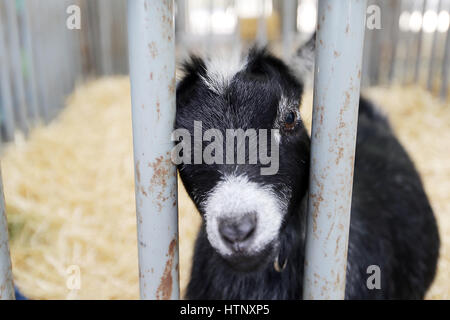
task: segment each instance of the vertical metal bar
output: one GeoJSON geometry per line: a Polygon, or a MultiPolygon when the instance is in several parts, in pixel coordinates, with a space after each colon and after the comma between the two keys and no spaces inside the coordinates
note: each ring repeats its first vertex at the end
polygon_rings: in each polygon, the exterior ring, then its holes
{"type": "Polygon", "coordinates": [[[186,5],[187,7],[186,1],[188,0],[177,0],[176,3],[177,7],[176,18],[176,35],[179,36],[183,36],[186,31],[187,16],[186,15],[186,5]]]}
{"type": "Polygon", "coordinates": [[[142,299],[179,299],[177,193],[176,167],[171,163],[171,150],[173,146],[171,139],[175,118],[175,52],[173,0],[164,1],[146,0],[128,0],[128,29],[132,108],[132,113],[135,171],[135,184],[139,256],[140,290],[142,299]]]}
{"type": "MultiPolygon", "coordinates": [[[[405,51],[403,67],[403,84],[406,85],[411,83],[414,79],[414,69],[410,66],[414,66],[414,51],[409,48],[416,46],[416,40],[415,31],[411,30],[411,25],[408,31],[404,34],[405,42],[404,51],[405,51]]],[[[405,5],[408,11],[412,14],[419,9],[420,0],[416,0],[412,1],[405,1],[405,5]]]]}
{"type": "Polygon", "coordinates": [[[126,20],[126,2],[122,0],[113,0],[110,5],[111,9],[110,12],[111,16],[114,21],[109,28],[111,28],[110,32],[113,36],[111,38],[111,49],[110,53],[112,56],[112,74],[128,74],[128,52],[127,43],[126,20]]]}
{"type": "Polygon", "coordinates": [[[176,13],[175,22],[176,28],[175,32],[176,32],[177,52],[180,56],[187,56],[188,52],[187,44],[186,42],[188,26],[188,22],[187,9],[188,5],[187,0],[176,0],[176,13]]]}
{"type": "Polygon", "coordinates": [[[7,23],[9,33],[8,41],[10,48],[10,62],[11,62],[13,82],[16,96],[16,104],[15,108],[18,125],[25,134],[27,134],[29,129],[27,116],[24,83],[22,68],[22,59],[21,50],[19,42],[19,36],[15,1],[6,1],[5,3],[6,7],[7,23]]]}
{"type": "Polygon", "coordinates": [[[61,71],[63,78],[61,93],[61,98],[59,107],[62,109],[64,108],[67,96],[71,93],[72,89],[71,85],[72,79],[75,75],[71,69],[76,62],[74,57],[75,53],[72,48],[72,34],[77,32],[77,30],[71,30],[66,27],[66,11],[69,6],[73,4],[73,0],[65,0],[60,2],[60,6],[59,15],[61,18],[58,22],[65,27],[60,28],[60,35],[59,46],[61,46],[60,55],[61,67],[61,71]]]}
{"type": "MultiPolygon", "coordinates": [[[[437,46],[438,42],[438,38],[439,32],[436,25],[436,29],[433,34],[431,53],[429,61],[428,73],[427,84],[427,89],[431,91],[433,87],[435,63],[437,46]]],[[[439,0],[437,10],[437,14],[439,14],[442,8],[442,0],[439,0]]]]}
{"type": "Polygon", "coordinates": [[[367,0],[351,0],[345,1],[319,0],[318,17],[320,24],[317,30],[313,119],[312,130],[310,186],[308,204],[308,210],[303,297],[307,299],[343,299],[345,294],[345,283],[350,215],[352,192],[353,172],[359,100],[366,7],[367,0]]]}
{"type": "Polygon", "coordinates": [[[83,80],[91,73],[94,71],[94,65],[95,55],[93,51],[92,44],[92,38],[93,28],[89,18],[89,13],[93,14],[89,4],[93,4],[87,0],[80,0],[80,7],[82,14],[82,29],[80,33],[80,45],[81,57],[80,55],[81,63],[81,68],[80,73],[83,80]]]}
{"type": "Polygon", "coordinates": [[[446,36],[444,58],[443,57],[442,68],[442,74],[441,83],[440,96],[443,100],[447,100],[448,82],[448,77],[450,65],[450,30],[447,30],[446,36]]]}
{"type": "Polygon", "coordinates": [[[400,31],[399,28],[399,20],[401,12],[402,5],[402,1],[395,1],[390,3],[390,6],[394,8],[391,9],[393,10],[391,24],[391,29],[393,33],[391,43],[391,52],[389,68],[388,79],[388,83],[392,85],[395,75],[397,59],[397,51],[400,31]]]}
{"type": "MultiPolygon", "coordinates": [[[[412,31],[408,28],[403,34],[402,39],[403,37],[403,56],[402,77],[402,81],[401,81],[403,85],[407,84],[409,81],[409,70],[408,66],[411,64],[409,63],[410,57],[410,52],[409,47],[410,48],[413,42],[413,31],[412,31]]],[[[404,0],[403,3],[405,8],[404,9],[410,13],[411,15],[415,8],[415,1],[404,0]]]]}
{"type": "Polygon", "coordinates": [[[34,61],[34,55],[32,41],[32,33],[30,15],[29,9],[30,3],[29,1],[24,1],[22,10],[23,18],[24,23],[23,24],[24,32],[23,30],[24,38],[24,50],[26,55],[27,63],[27,81],[29,88],[29,97],[28,101],[33,118],[34,121],[39,121],[40,116],[39,111],[39,104],[37,90],[35,70],[34,61]]]}
{"type": "Polygon", "coordinates": [[[95,75],[103,75],[102,63],[100,34],[99,17],[100,14],[99,11],[100,10],[98,1],[87,1],[87,9],[86,13],[89,17],[88,16],[89,24],[89,30],[88,34],[92,52],[93,59],[92,64],[95,75]]]}
{"type": "MultiPolygon", "coordinates": [[[[67,57],[69,57],[69,61],[67,61],[68,73],[68,90],[65,94],[70,94],[72,91],[79,76],[77,71],[80,69],[81,49],[80,51],[79,39],[81,30],[72,30],[66,29],[67,36],[66,39],[66,43],[67,57]]],[[[80,7],[80,0],[66,0],[65,5],[65,13],[68,7],[72,5],[76,5],[80,7]]],[[[125,10],[122,11],[125,12],[125,10]]]]}
{"type": "Polygon", "coordinates": [[[65,2],[68,0],[59,0],[57,6],[58,18],[55,17],[55,22],[63,26],[62,28],[57,28],[57,36],[58,50],[57,50],[59,74],[60,74],[59,85],[59,92],[58,111],[63,108],[66,92],[70,91],[69,90],[69,78],[68,65],[73,62],[64,61],[70,57],[70,53],[68,54],[67,40],[68,36],[68,30],[65,24],[65,16],[66,9],[65,2]]]}
{"type": "Polygon", "coordinates": [[[292,49],[293,35],[295,34],[297,11],[297,0],[284,0],[282,3],[282,31],[283,37],[282,41],[283,45],[283,54],[285,59],[289,58],[290,50],[292,49]]]}
{"type": "MultiPolygon", "coordinates": [[[[422,50],[423,36],[424,32],[423,27],[423,22],[422,24],[420,32],[419,30],[416,58],[414,76],[414,81],[416,84],[419,80],[421,63],[422,55],[421,56],[422,50]]],[[[427,0],[423,0],[422,7],[422,22],[427,6],[427,0]]]]}
{"type": "MultiPolygon", "coordinates": [[[[364,87],[369,87],[375,84],[373,75],[374,67],[378,68],[378,64],[375,64],[380,47],[376,43],[376,34],[380,33],[382,30],[372,29],[367,29],[365,36],[363,54],[362,81],[361,85],[364,87]]],[[[367,6],[375,4],[375,0],[367,0],[367,6]]]]}
{"type": "Polygon", "coordinates": [[[370,63],[372,59],[372,50],[373,44],[372,42],[374,30],[367,30],[366,36],[365,37],[363,57],[362,79],[362,83],[360,84],[364,87],[368,87],[371,86],[371,74],[370,63]]]}
{"type": "Polygon", "coordinates": [[[32,45],[35,49],[34,54],[34,58],[36,69],[36,74],[39,75],[39,81],[37,81],[37,87],[41,116],[47,124],[51,118],[50,104],[47,89],[49,85],[48,71],[45,67],[49,65],[46,63],[47,56],[46,52],[48,44],[44,42],[48,32],[45,30],[43,25],[48,21],[48,9],[42,7],[49,5],[37,0],[28,0],[27,3],[30,7],[30,12],[41,12],[41,15],[30,15],[31,19],[31,29],[33,33],[32,40],[32,45]]]}
{"type": "Polygon", "coordinates": [[[54,24],[56,13],[54,0],[49,0],[45,2],[39,1],[38,6],[42,10],[42,15],[39,20],[39,24],[41,40],[40,45],[42,50],[41,73],[44,81],[43,85],[45,92],[45,97],[50,119],[53,119],[57,113],[57,109],[58,93],[59,93],[58,86],[59,82],[55,83],[54,78],[54,74],[56,67],[57,51],[53,44],[57,41],[55,35],[54,24]]]}
{"type": "MultiPolygon", "coordinates": [[[[0,89],[2,101],[1,102],[2,109],[1,117],[2,133],[4,134],[4,138],[8,141],[14,140],[15,122],[14,118],[13,103],[11,87],[10,74],[8,58],[6,48],[4,33],[5,29],[3,19],[0,19],[0,65],[3,67],[0,67],[0,89]]],[[[3,18],[2,12],[3,6],[0,1],[0,17],[3,18]]]]}
{"type": "Polygon", "coordinates": [[[5,208],[5,204],[3,192],[3,186],[2,182],[1,169],[0,171],[0,300],[11,300],[15,299],[13,280],[9,247],[8,227],[7,222],[5,208]]]}
{"type": "Polygon", "coordinates": [[[112,20],[111,13],[111,5],[110,0],[98,0],[99,20],[100,36],[100,40],[101,48],[100,46],[101,55],[102,75],[111,75],[113,72],[112,54],[111,49],[112,49],[111,42],[112,38],[111,29],[111,25],[112,20]]]}
{"type": "Polygon", "coordinates": [[[62,34],[64,29],[66,29],[65,22],[65,9],[61,0],[51,0],[50,5],[54,13],[51,17],[51,22],[50,30],[51,38],[48,45],[54,58],[52,61],[57,67],[50,68],[51,72],[50,75],[53,88],[51,94],[54,99],[53,108],[54,106],[54,118],[58,115],[63,103],[64,97],[64,89],[66,80],[65,71],[65,67],[61,67],[63,64],[64,46],[62,43],[62,34]],[[58,26],[64,26],[62,28],[58,26]]]}
{"type": "MultiPolygon", "coordinates": [[[[370,85],[380,85],[380,77],[382,66],[382,57],[384,46],[382,37],[383,37],[382,30],[373,29],[371,30],[372,36],[370,40],[370,44],[371,50],[369,63],[368,65],[369,69],[370,85]]],[[[386,2],[382,2],[378,3],[376,1],[372,1],[372,4],[376,4],[381,7],[381,12],[385,12],[383,10],[385,6],[386,2]]]]}

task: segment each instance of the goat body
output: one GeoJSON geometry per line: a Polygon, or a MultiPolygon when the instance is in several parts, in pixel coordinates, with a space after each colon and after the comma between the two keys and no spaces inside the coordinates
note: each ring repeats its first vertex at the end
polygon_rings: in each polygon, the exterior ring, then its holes
{"type": "MultiPolygon", "coordinates": [[[[228,128],[276,128],[280,130],[279,144],[280,170],[273,176],[261,176],[259,172],[260,164],[231,165],[227,164],[179,164],[179,172],[186,189],[202,215],[203,222],[196,241],[191,277],[187,292],[188,299],[302,299],[305,236],[306,202],[308,191],[309,159],[309,137],[295,108],[300,103],[303,86],[293,70],[265,50],[254,49],[250,52],[244,65],[228,79],[217,77],[205,60],[196,57],[185,65],[186,74],[177,87],[177,112],[176,127],[194,131],[193,121],[202,121],[204,128],[217,128],[222,131],[228,128]],[[230,222],[238,232],[240,220],[250,214],[256,215],[254,229],[246,228],[246,238],[230,244],[221,228],[223,221],[230,222]],[[285,263],[285,268],[274,268],[274,260],[285,263]],[[291,125],[293,111],[296,125],[291,125]]],[[[386,118],[380,114],[370,102],[361,97],[360,101],[346,279],[346,299],[422,299],[434,278],[439,250],[439,237],[435,218],[418,174],[411,160],[395,136],[386,118]],[[367,285],[368,274],[367,267],[377,265],[381,272],[381,288],[369,289],[367,285]]]]}

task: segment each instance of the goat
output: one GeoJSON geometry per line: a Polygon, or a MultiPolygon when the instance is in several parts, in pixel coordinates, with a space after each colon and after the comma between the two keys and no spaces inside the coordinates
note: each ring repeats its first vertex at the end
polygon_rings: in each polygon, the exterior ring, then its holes
{"type": "MultiPolygon", "coordinates": [[[[304,82],[302,73],[306,69],[292,64],[294,69],[264,48],[252,48],[240,63],[220,68],[211,60],[193,56],[184,63],[184,75],[176,87],[177,110],[175,127],[193,134],[196,129],[194,122],[202,122],[201,133],[213,129],[224,134],[227,129],[257,129],[278,130],[273,135],[279,154],[279,169],[274,175],[262,175],[260,169],[264,166],[261,162],[233,164],[219,162],[193,164],[189,155],[183,155],[188,161],[178,164],[179,174],[186,189],[202,216],[202,224],[197,237],[190,280],[186,295],[187,299],[302,299],[306,203],[308,188],[310,140],[298,110],[302,97],[304,82]]],[[[435,275],[440,241],[436,222],[420,178],[410,158],[395,136],[386,118],[366,98],[360,97],[359,112],[345,294],[345,299],[423,299],[435,275]],[[371,290],[366,286],[369,265],[379,265],[381,272],[381,288],[371,290]]],[[[298,50],[297,58],[313,57],[314,44],[312,40],[298,50]]],[[[184,141],[184,145],[195,151],[205,151],[209,145],[203,140],[199,144],[184,141]]],[[[269,153],[274,151],[274,145],[258,142],[258,148],[267,147],[269,153]]],[[[222,161],[223,153],[213,150],[212,155],[222,161]]],[[[226,144],[219,139],[215,146],[226,144]]],[[[249,159],[250,147],[244,158],[249,159]]],[[[312,63],[306,59],[302,66],[312,63]]]]}

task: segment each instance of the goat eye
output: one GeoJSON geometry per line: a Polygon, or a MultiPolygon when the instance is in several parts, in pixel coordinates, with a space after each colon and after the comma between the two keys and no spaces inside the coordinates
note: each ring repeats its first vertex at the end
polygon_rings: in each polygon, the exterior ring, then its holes
{"type": "Polygon", "coordinates": [[[285,128],[288,129],[293,129],[294,125],[295,127],[296,116],[295,112],[291,111],[290,112],[286,114],[284,121],[285,128]]]}

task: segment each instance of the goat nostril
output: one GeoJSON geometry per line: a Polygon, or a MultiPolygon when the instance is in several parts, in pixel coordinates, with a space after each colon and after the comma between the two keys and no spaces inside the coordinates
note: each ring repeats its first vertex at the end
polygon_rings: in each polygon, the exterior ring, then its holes
{"type": "Polygon", "coordinates": [[[247,214],[239,219],[222,219],[219,223],[219,231],[221,235],[228,243],[232,244],[234,249],[238,249],[243,248],[242,242],[250,238],[253,234],[256,227],[256,214],[247,214]]]}

